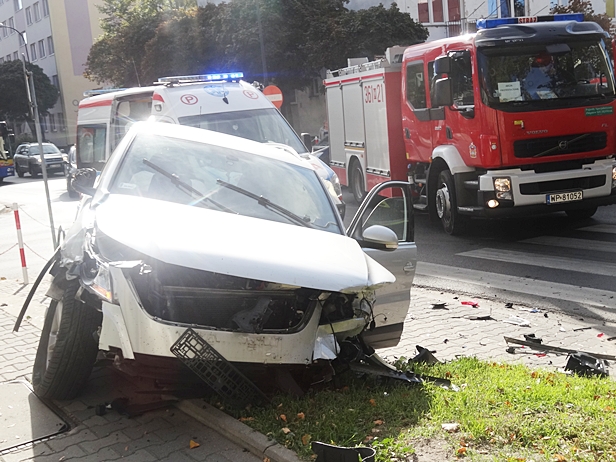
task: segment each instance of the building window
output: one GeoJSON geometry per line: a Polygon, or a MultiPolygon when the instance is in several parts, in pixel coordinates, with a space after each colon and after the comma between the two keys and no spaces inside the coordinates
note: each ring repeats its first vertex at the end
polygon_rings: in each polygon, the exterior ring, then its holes
{"type": "Polygon", "coordinates": [[[47,116],[46,115],[40,118],[40,120],[41,128],[43,132],[47,132],[48,130],[47,120],[47,116]]]}
{"type": "Polygon", "coordinates": [[[58,89],[60,88],[58,75],[52,75],[52,84],[58,89]]]}
{"type": "Polygon", "coordinates": [[[49,11],[48,0],[42,0],[43,17],[44,16],[46,17],[49,16],[49,11]]]}
{"type": "Polygon", "coordinates": [[[40,6],[39,2],[35,2],[33,5],[34,17],[35,21],[37,22],[41,20],[40,6]]]}
{"type": "Polygon", "coordinates": [[[5,60],[8,62],[12,61],[11,60],[11,56],[10,54],[6,56],[5,60]]]}
{"type": "Polygon", "coordinates": [[[26,17],[27,25],[31,25],[33,22],[32,18],[32,14],[31,7],[27,7],[25,11],[26,17]]]}
{"type": "Polygon", "coordinates": [[[55,115],[54,114],[50,114],[49,116],[50,122],[51,131],[57,131],[56,123],[55,119],[55,115]]]}
{"type": "Polygon", "coordinates": [[[40,58],[44,58],[46,56],[45,51],[45,47],[44,40],[39,40],[38,42],[38,46],[39,54],[40,58]]]}
{"type": "Polygon", "coordinates": [[[23,0],[14,0],[14,5],[15,11],[18,11],[22,9],[23,8],[22,1],[23,0]]]}
{"type": "Polygon", "coordinates": [[[36,44],[31,44],[30,47],[30,60],[32,61],[36,61],[37,59],[37,55],[36,44]]]}
{"type": "Polygon", "coordinates": [[[460,8],[460,0],[449,0],[448,3],[448,7],[449,21],[460,21],[461,19],[460,8]]]}
{"type": "Polygon", "coordinates": [[[429,8],[428,1],[426,0],[419,0],[418,5],[418,10],[419,22],[422,23],[428,23],[430,22],[429,13],[429,8]]]}
{"type": "Polygon", "coordinates": [[[50,35],[47,39],[47,50],[49,55],[53,55],[54,53],[54,49],[53,40],[51,36],[50,35]]]}
{"type": "Polygon", "coordinates": [[[443,7],[443,1],[441,0],[432,0],[432,4],[433,20],[432,22],[444,22],[443,7]]]}
{"type": "Polygon", "coordinates": [[[57,116],[57,120],[59,127],[60,131],[66,131],[66,126],[64,117],[63,113],[58,113],[57,116]]]}
{"type": "Polygon", "coordinates": [[[11,35],[15,33],[14,26],[15,28],[14,19],[15,18],[11,17],[8,20],[8,27],[13,28],[14,29],[9,29],[9,32],[11,35]]]}
{"type": "Polygon", "coordinates": [[[4,58],[0,57],[0,64],[3,64],[4,62],[4,58]]]}
{"type": "Polygon", "coordinates": [[[19,60],[19,54],[16,50],[13,54],[13,60],[19,60]]]}

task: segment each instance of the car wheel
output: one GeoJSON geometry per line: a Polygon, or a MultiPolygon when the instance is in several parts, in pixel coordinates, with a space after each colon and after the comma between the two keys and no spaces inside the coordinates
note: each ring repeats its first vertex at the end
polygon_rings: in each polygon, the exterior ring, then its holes
{"type": "Polygon", "coordinates": [[[69,176],[67,176],[67,191],[70,198],[77,198],[79,197],[79,193],[73,189],[71,182],[71,177],[69,176]]]}
{"type": "Polygon", "coordinates": [[[454,180],[451,174],[448,170],[442,170],[439,174],[435,200],[436,209],[437,215],[441,222],[446,233],[452,235],[459,235],[465,231],[467,218],[460,215],[457,210],[457,203],[454,180]]]}
{"type": "Polygon", "coordinates": [[[16,164],[15,166],[15,170],[19,178],[23,178],[24,176],[24,171],[22,171],[20,167],[16,164]]]}
{"type": "Polygon", "coordinates": [[[566,210],[565,212],[568,217],[574,220],[580,220],[587,219],[593,216],[597,211],[597,207],[590,207],[592,208],[580,209],[566,210]]]}
{"type": "Polygon", "coordinates": [[[35,359],[32,378],[33,388],[38,397],[56,399],[72,399],[83,389],[95,363],[98,350],[98,343],[94,336],[102,321],[102,314],[94,308],[76,300],[75,296],[80,285],[78,280],[68,281],[61,301],[53,300],[48,308],[35,359]]]}
{"type": "Polygon", "coordinates": [[[350,184],[352,193],[357,203],[361,204],[366,195],[364,178],[363,175],[363,171],[360,164],[357,160],[354,160],[351,165],[349,172],[350,180],[350,184]]]}
{"type": "Polygon", "coordinates": [[[40,173],[36,171],[36,169],[32,166],[29,167],[29,172],[31,177],[38,177],[40,173]]]}

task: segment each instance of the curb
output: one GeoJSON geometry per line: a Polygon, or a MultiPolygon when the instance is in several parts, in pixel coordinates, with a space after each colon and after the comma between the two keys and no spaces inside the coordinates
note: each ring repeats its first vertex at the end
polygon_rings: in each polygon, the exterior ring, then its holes
{"type": "Polygon", "coordinates": [[[301,462],[296,453],[268,438],[264,435],[230,416],[199,399],[182,400],[175,405],[176,408],[217,432],[226,438],[249,451],[256,456],[263,459],[267,458],[273,462],[301,462]]]}

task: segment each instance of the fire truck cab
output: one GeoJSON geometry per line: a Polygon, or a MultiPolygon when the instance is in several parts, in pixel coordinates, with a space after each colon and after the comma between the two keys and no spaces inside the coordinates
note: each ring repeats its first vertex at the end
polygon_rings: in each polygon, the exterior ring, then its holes
{"type": "MultiPolygon", "coordinates": [[[[563,211],[573,218],[591,217],[599,206],[616,203],[616,125],[614,115],[616,100],[613,68],[608,55],[608,34],[595,23],[583,21],[583,15],[555,15],[538,18],[507,18],[479,21],[477,33],[410,46],[404,50],[400,66],[400,91],[385,81],[382,89],[384,110],[364,120],[362,144],[354,147],[345,132],[333,134],[330,107],[330,140],[342,139],[347,158],[336,157],[336,146],[331,146],[332,159],[353,178],[358,176],[370,186],[369,171],[356,170],[363,163],[348,158],[350,147],[360,152],[358,159],[385,156],[392,167],[389,176],[399,176],[403,173],[395,167],[404,158],[409,178],[415,189],[415,207],[428,210],[432,218],[442,221],[445,232],[453,234],[463,233],[468,217],[494,217],[563,211]],[[396,117],[400,118],[401,149],[396,138],[396,117]],[[387,127],[374,137],[368,131],[380,125],[387,127]],[[399,97],[397,107],[389,102],[396,93],[399,97]]],[[[367,63],[355,72],[333,72],[325,83],[328,94],[328,105],[335,104],[335,92],[355,79],[364,89],[371,84],[366,80],[373,71],[367,63]]],[[[373,104],[373,96],[363,91],[363,107],[373,104]]],[[[380,72],[387,76],[394,60],[389,59],[380,72]]]]}

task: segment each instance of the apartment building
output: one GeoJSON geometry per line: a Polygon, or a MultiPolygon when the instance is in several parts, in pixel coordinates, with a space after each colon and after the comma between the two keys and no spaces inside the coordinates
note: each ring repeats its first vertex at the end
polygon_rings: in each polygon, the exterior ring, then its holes
{"type": "MultiPolygon", "coordinates": [[[[62,148],[74,144],[78,102],[83,98],[83,92],[93,87],[93,83],[82,76],[89,51],[96,37],[100,34],[99,21],[100,15],[95,6],[96,0],[0,0],[0,23],[9,27],[0,29],[0,63],[11,60],[20,59],[23,54],[29,62],[39,65],[61,93],[55,106],[49,111],[49,115],[41,118],[41,127],[45,140],[52,142],[62,148]]],[[[26,124],[18,124],[14,128],[16,135],[30,130],[26,124]]]]}
{"type": "MultiPolygon", "coordinates": [[[[553,7],[559,5],[565,6],[569,4],[569,0],[398,0],[397,4],[401,11],[407,12],[415,20],[423,24],[429,30],[429,41],[475,31],[475,24],[478,19],[544,15],[549,14],[553,7]]],[[[614,19],[614,0],[591,0],[595,14],[606,14],[614,19]]]]}

